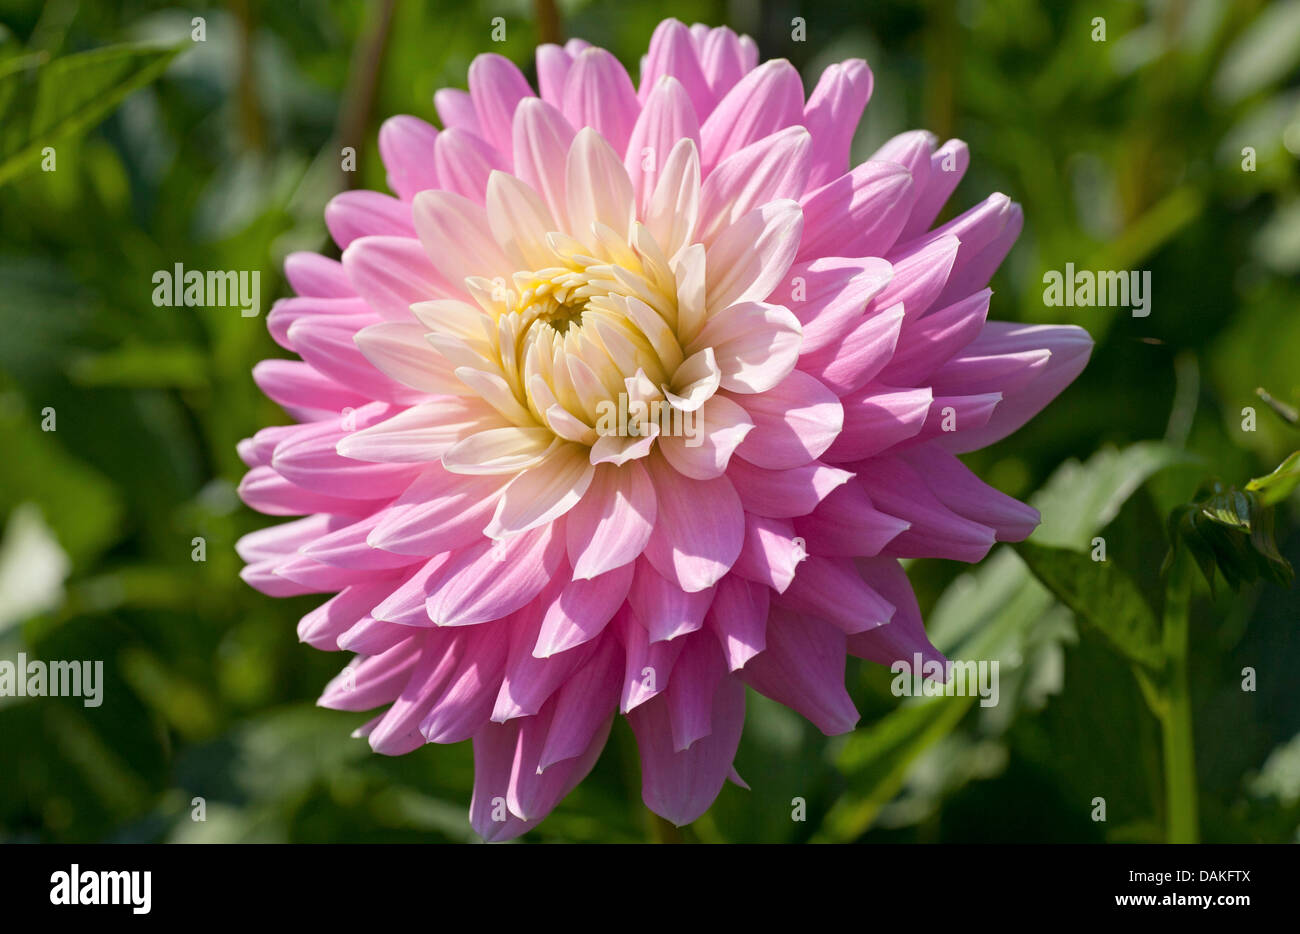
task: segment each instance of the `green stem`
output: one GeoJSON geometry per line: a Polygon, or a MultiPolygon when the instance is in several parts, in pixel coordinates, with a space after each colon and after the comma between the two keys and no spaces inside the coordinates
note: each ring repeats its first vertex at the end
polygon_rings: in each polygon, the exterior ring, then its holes
{"type": "Polygon", "coordinates": [[[679,844],[687,842],[687,838],[681,829],[663,818],[647,810],[648,819],[652,842],[664,844],[679,844]]]}
{"type": "Polygon", "coordinates": [[[1167,586],[1164,613],[1164,639],[1167,662],[1162,719],[1168,843],[1198,843],[1197,791],[1188,669],[1189,639],[1189,608],[1195,564],[1185,549],[1177,547],[1167,586]]]}

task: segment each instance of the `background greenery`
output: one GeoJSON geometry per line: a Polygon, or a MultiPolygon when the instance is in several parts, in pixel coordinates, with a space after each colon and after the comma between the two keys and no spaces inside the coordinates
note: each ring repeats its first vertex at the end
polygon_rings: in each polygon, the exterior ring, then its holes
{"type": "MultiPolygon", "coordinates": [[[[468,841],[469,744],[384,759],[347,734],[366,717],[316,709],[313,699],[346,659],[298,644],[294,622],[319,599],[269,600],[240,583],[233,541],[269,521],[238,503],[236,441],[285,418],[251,383],[251,364],[277,353],[261,321],[228,309],[155,308],[151,274],[172,267],[261,270],[263,310],[286,290],[279,268],[287,251],[327,247],[321,207],[345,185],[385,189],[374,136],[384,116],[409,112],[433,121],[432,91],[463,84],[474,54],[501,51],[529,69],[539,32],[528,0],[165,3],[0,0],[0,657],[104,658],[107,702],[88,710],[75,699],[0,699],[0,839],[15,841],[468,841]],[[358,147],[357,175],[339,173],[339,146],[358,147]],[[507,18],[507,42],[490,43],[491,17],[507,18]],[[41,171],[39,148],[56,146],[57,170],[41,171]],[[188,40],[194,15],[206,18],[206,42],[188,40]],[[207,561],[191,560],[192,537],[207,539],[207,561]],[[207,800],[207,821],[190,820],[193,797],[207,800]],[[57,432],[40,430],[44,407],[57,411],[57,432]],[[65,58],[128,42],[127,50],[65,58]]],[[[633,71],[660,17],[728,24],[757,38],[764,57],[788,56],[811,86],[822,66],[853,55],[870,61],[877,87],[854,147],[859,159],[900,130],[921,127],[969,141],[973,163],[953,202],[964,207],[997,189],[1024,203],[1026,232],[994,282],[996,318],[1082,324],[1098,343],[1084,376],[1022,433],[968,460],[986,479],[1045,510],[1039,544],[1084,549],[1097,533],[1152,606],[1160,605],[1165,516],[1209,475],[1240,485],[1299,447],[1300,431],[1254,394],[1261,386],[1283,404],[1300,405],[1300,0],[1111,0],[818,3],[568,0],[559,6],[563,32],[611,48],[633,71]],[[1043,306],[1041,274],[1073,262],[1078,268],[1151,270],[1152,313],[1043,306]],[[807,42],[791,41],[794,16],[806,18],[807,42]],[[1244,406],[1258,409],[1256,431],[1242,430],[1244,406]],[[1243,171],[1243,146],[1255,149],[1255,172],[1243,171]]],[[[754,790],[727,787],[713,809],[680,835],[704,841],[1139,841],[1165,838],[1159,727],[1126,664],[1033,578],[1015,550],[1002,547],[978,567],[916,561],[909,569],[936,642],[963,657],[1002,661],[1002,704],[983,710],[964,697],[902,703],[890,694],[888,670],[850,660],[847,683],[864,716],[855,735],[827,739],[790,711],[754,696],[737,766],[754,790]],[[807,800],[807,821],[791,820],[793,798],[807,800]],[[1107,799],[1106,822],[1091,819],[1096,796],[1107,799]]],[[[1197,588],[1191,624],[1191,678],[1202,838],[1213,841],[1295,841],[1300,823],[1300,604],[1294,591],[1259,583],[1238,592],[1197,588]],[[1241,690],[1244,666],[1257,669],[1257,691],[1241,690]]],[[[621,721],[593,775],[528,840],[631,841],[674,837],[641,806],[635,744],[621,721]]],[[[1293,563],[1300,555],[1294,500],[1278,509],[1278,541],[1293,563]]]]}

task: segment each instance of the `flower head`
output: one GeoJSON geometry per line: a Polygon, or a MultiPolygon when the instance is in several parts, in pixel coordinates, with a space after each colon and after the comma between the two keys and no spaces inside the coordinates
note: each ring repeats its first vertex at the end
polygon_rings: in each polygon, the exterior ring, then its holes
{"type": "Polygon", "coordinates": [[[343,261],[294,253],[285,268],[297,297],[278,302],[267,321],[275,340],[302,359],[264,361],[253,370],[259,386],[299,423],[264,429],[242,444],[244,501],[267,514],[303,517],[244,537],[245,580],[268,594],[337,593],[299,624],[305,642],[358,655],[322,695],[325,707],[383,711],[361,730],[377,753],[402,754],[429,742],[473,741],[477,774],[470,821],[486,839],[508,839],[537,824],[592,768],[617,713],[627,714],[639,742],[646,805],[679,825],[700,816],[733,772],[748,686],[797,710],[830,735],[853,729],[858,717],[843,684],[845,657],[936,659],[898,557],[981,558],[996,540],[1024,539],[1038,513],[983,484],[954,456],[1001,439],[1027,421],[1082,370],[1092,344],[1080,328],[987,323],[990,278],[1022,228],[1020,207],[997,193],[944,225],[932,226],[968,163],[966,146],[918,131],[897,136],[861,165],[849,167],[850,141],[873,84],[862,60],[830,66],[806,100],[798,72],[784,59],[761,64],[748,37],[667,20],[654,32],[637,89],[613,55],[578,41],[537,50],[538,96],[506,58],[481,54],[469,69],[469,91],[440,90],[434,98],[445,130],[405,116],[384,123],[378,143],[395,197],[361,190],[337,196],[325,213],[343,261]]]}

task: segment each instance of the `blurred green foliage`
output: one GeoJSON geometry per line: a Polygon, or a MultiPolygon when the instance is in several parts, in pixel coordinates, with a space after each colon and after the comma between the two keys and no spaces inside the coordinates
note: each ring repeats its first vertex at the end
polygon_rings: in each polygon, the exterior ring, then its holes
{"type": "MultiPolygon", "coordinates": [[[[345,184],[384,189],[374,136],[384,116],[409,112],[433,121],[432,91],[463,84],[473,55],[495,50],[530,68],[537,32],[527,0],[396,2],[385,33],[382,3],[306,0],[170,5],[149,1],[0,0],[0,573],[0,656],[105,660],[105,705],[87,709],[76,699],[0,699],[0,839],[72,841],[467,841],[472,762],[467,743],[383,759],[347,734],[366,718],[314,708],[314,697],[345,660],[298,644],[294,623],[317,599],[268,600],[240,583],[233,541],[268,522],[238,504],[236,441],[286,417],[253,387],[251,364],[278,353],[261,322],[229,309],[155,308],[151,274],[172,267],[260,270],[263,309],[285,292],[280,263],[292,249],[327,249],[322,207],[345,184]],[[357,177],[338,172],[339,146],[358,148],[357,177]],[[507,41],[490,43],[492,17],[506,17],[507,41]],[[205,18],[205,42],[189,41],[193,16],[205,18]],[[42,171],[43,146],[55,146],[56,170],[42,171]],[[192,561],[193,538],[206,539],[206,561],[192,561]],[[201,796],[207,821],[190,819],[201,796]]],[[[973,163],[952,204],[963,207],[998,189],[1025,205],[1026,232],[995,281],[995,318],[1080,323],[1098,342],[1082,378],[1023,432],[967,459],[989,481],[1044,511],[1036,546],[1083,549],[1099,534],[1134,589],[1158,606],[1167,514],[1211,474],[1241,482],[1272,470],[1297,444],[1300,383],[1300,0],[978,0],[823,4],[783,0],[562,0],[562,30],[612,49],[633,71],[660,17],[728,24],[757,38],[764,57],[789,57],[811,83],[824,65],[854,55],[870,61],[877,87],[853,150],[862,159],[893,134],[918,126],[969,141],[973,163]],[[1041,276],[1070,262],[1081,268],[1151,270],[1155,290],[1147,319],[1117,309],[1045,307],[1041,276]],[[805,18],[807,42],[792,40],[792,18],[805,18]]],[[[914,561],[909,568],[936,644],[966,657],[1002,660],[1002,703],[983,709],[971,697],[896,699],[887,669],[850,661],[847,684],[864,717],[855,734],[828,740],[790,711],[754,695],[737,766],[754,790],[727,787],[713,809],[681,835],[703,841],[1139,841],[1163,839],[1159,727],[1105,633],[1076,621],[1008,547],[974,568],[914,561]],[[1107,822],[1091,820],[1094,797],[1107,798],[1107,822]],[[807,821],[791,820],[793,798],[807,801],[807,821]]],[[[1191,670],[1203,839],[1211,841],[1295,841],[1300,823],[1300,599],[1264,582],[1235,594],[1199,592],[1193,616],[1191,670]],[[1245,667],[1256,671],[1255,691],[1241,690],[1245,667]]],[[[635,745],[621,722],[594,773],[529,840],[636,841],[664,835],[640,804],[635,745]]],[[[1293,564],[1300,557],[1294,497],[1277,507],[1278,542],[1293,564]]]]}

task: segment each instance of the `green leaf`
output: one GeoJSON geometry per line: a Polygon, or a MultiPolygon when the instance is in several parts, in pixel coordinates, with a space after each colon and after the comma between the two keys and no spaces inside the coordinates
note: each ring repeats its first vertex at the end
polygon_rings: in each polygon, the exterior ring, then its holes
{"type": "Polygon", "coordinates": [[[208,362],[204,355],[195,348],[180,344],[154,345],[129,342],[104,353],[81,355],[69,364],[69,376],[75,384],[83,386],[114,386],[138,388],[169,388],[196,389],[208,386],[208,362]]]}
{"type": "MultiPolygon", "coordinates": [[[[1042,703],[1043,675],[1027,661],[1056,646],[1070,631],[1067,613],[1007,545],[996,549],[978,568],[954,581],[928,616],[927,629],[934,644],[951,659],[999,661],[1002,687],[998,707],[980,709],[982,714],[1003,718],[997,725],[1005,730],[1016,708],[1042,703]]],[[[883,808],[896,796],[923,755],[951,733],[974,707],[978,698],[967,696],[913,698],[875,723],[858,729],[846,741],[838,761],[850,787],[833,805],[815,840],[853,841],[872,827],[883,808]]],[[[1094,535],[1113,520],[1129,497],[1159,469],[1188,460],[1187,455],[1167,445],[1153,442],[1100,450],[1085,463],[1070,461],[1062,464],[1030,502],[1042,512],[1043,523],[1032,539],[1040,545],[1085,549],[1094,535]]]]}
{"type": "Polygon", "coordinates": [[[1155,615],[1130,577],[1116,565],[1092,560],[1090,556],[1072,550],[1043,547],[1027,541],[1016,546],[1016,551],[1039,580],[1083,621],[1097,629],[1113,647],[1128,659],[1153,671],[1160,670],[1163,660],[1160,632],[1155,615]]]}
{"type": "Polygon", "coordinates": [[[31,68],[33,62],[0,75],[0,185],[22,172],[37,158],[43,148],[95,125],[117,107],[127,96],[156,79],[180,51],[190,43],[175,45],[132,44],[108,47],[70,55],[31,68]]]}
{"type": "MultiPolygon", "coordinates": [[[[86,563],[121,535],[122,504],[117,491],[99,471],[66,453],[59,443],[57,431],[42,431],[39,424],[43,416],[39,409],[34,413],[17,393],[2,393],[0,397],[0,435],[5,438],[6,456],[0,459],[0,514],[29,501],[37,505],[60,547],[68,553],[75,563],[86,563]]],[[[60,418],[68,418],[67,413],[57,413],[60,418]]]]}
{"type": "Polygon", "coordinates": [[[1257,493],[1262,504],[1266,506],[1272,506],[1286,499],[1300,484],[1300,451],[1296,451],[1289,456],[1271,473],[1263,477],[1253,479],[1246,484],[1245,490],[1257,493]]]}
{"type": "Polygon", "coordinates": [[[1187,454],[1171,446],[1157,442],[1142,442],[1120,450],[1105,448],[1093,455],[1085,465],[1072,460],[1063,464],[1031,502],[1042,514],[1042,523],[1032,536],[1034,542],[1041,545],[1082,550],[1090,547],[1090,536],[1113,520],[1125,502],[1150,477],[1164,468],[1191,460],[1187,454]]]}
{"type": "Polygon", "coordinates": [[[1214,571],[1216,566],[1232,589],[1262,578],[1289,588],[1294,577],[1293,569],[1277,548],[1274,534],[1273,507],[1264,502],[1264,494],[1275,496],[1288,493],[1294,484],[1283,469],[1294,459],[1294,455],[1275,472],[1277,479],[1264,478],[1250,483],[1263,486],[1263,493],[1248,489],[1244,491],[1214,482],[1192,503],[1181,506],[1172,512],[1169,524],[1172,548],[1165,562],[1166,569],[1173,563],[1174,549],[1187,546],[1195,558],[1212,591],[1214,587],[1214,571]]]}
{"type": "Polygon", "coordinates": [[[1221,101],[1235,102],[1283,78],[1300,60],[1300,0],[1285,0],[1269,7],[1248,26],[1226,51],[1214,82],[1214,92],[1221,101]]]}

